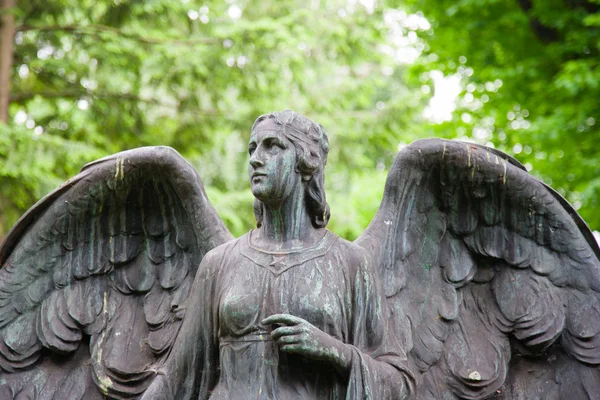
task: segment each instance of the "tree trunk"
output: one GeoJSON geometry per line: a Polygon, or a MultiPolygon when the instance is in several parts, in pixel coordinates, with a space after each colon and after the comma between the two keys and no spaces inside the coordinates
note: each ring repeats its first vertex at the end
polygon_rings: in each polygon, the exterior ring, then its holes
{"type": "Polygon", "coordinates": [[[8,113],[10,90],[10,79],[13,56],[13,47],[15,31],[15,22],[14,15],[7,10],[16,6],[16,0],[0,0],[0,121],[8,123],[8,113]]]}

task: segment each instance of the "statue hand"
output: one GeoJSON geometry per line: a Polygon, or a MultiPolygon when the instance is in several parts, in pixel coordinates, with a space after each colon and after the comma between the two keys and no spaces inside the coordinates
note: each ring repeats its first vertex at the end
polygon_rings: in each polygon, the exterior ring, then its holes
{"type": "Polygon", "coordinates": [[[351,347],[324,332],[311,324],[302,318],[286,314],[275,314],[264,319],[261,324],[266,326],[275,325],[282,325],[272,330],[271,335],[276,345],[278,345],[281,351],[294,354],[298,354],[308,358],[332,362],[337,369],[343,373],[348,373],[351,366],[351,347]]]}

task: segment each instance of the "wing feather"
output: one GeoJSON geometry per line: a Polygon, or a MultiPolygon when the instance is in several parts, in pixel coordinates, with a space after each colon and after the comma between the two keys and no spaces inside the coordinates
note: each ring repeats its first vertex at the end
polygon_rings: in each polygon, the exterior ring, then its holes
{"type": "MultiPolygon", "coordinates": [[[[513,386],[527,381],[510,374],[525,374],[519,363],[511,363],[511,358],[561,352],[569,356],[561,358],[560,368],[592,368],[584,371],[599,386],[600,380],[596,372],[600,365],[600,250],[589,229],[568,203],[553,190],[533,177],[515,160],[496,150],[465,143],[430,139],[413,143],[400,153],[389,173],[382,203],[376,216],[357,242],[372,253],[383,281],[393,323],[399,336],[405,337],[409,329],[412,340],[405,340],[412,358],[422,374],[421,398],[457,398],[480,399],[511,392],[513,386]]],[[[563,399],[565,384],[580,385],[584,392],[590,383],[567,373],[565,383],[557,385],[553,393],[563,399]]],[[[532,388],[538,383],[530,382],[532,388]]]]}
{"type": "Polygon", "coordinates": [[[77,176],[43,199],[24,215],[11,231],[0,249],[0,256],[3,266],[0,270],[0,368],[6,372],[2,388],[9,388],[13,397],[33,395],[46,398],[99,398],[102,394],[114,398],[129,398],[141,395],[156,373],[154,366],[171,346],[177,334],[181,320],[179,305],[187,298],[196,269],[205,252],[232,238],[209,203],[197,174],[173,149],[157,147],[132,150],[91,163],[77,176]],[[33,373],[45,378],[26,385],[33,373]],[[80,349],[89,340],[89,352],[80,349]],[[67,397],[60,395],[72,391],[67,397]]]}

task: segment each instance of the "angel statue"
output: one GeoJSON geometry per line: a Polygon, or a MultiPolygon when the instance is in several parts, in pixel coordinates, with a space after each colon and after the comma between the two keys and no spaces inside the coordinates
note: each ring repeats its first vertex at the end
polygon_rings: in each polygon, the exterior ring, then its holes
{"type": "Polygon", "coordinates": [[[263,115],[254,122],[249,142],[249,175],[258,227],[237,239],[232,237],[209,202],[196,171],[175,150],[165,147],[148,147],[124,152],[87,164],[82,171],[32,207],[9,232],[0,250],[0,399],[283,399],[440,399],[600,399],[600,250],[584,221],[558,193],[529,174],[518,161],[499,151],[470,143],[432,139],[416,141],[399,153],[389,172],[381,205],[369,228],[354,242],[346,241],[325,228],[331,216],[324,189],[324,170],[330,145],[322,126],[290,110],[263,115]]]}

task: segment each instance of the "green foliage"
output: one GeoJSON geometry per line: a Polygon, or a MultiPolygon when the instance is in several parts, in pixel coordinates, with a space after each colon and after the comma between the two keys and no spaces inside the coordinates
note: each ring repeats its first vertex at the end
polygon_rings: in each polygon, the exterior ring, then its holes
{"type": "Polygon", "coordinates": [[[90,160],[97,158],[103,155],[98,149],[81,142],[66,140],[58,136],[44,135],[40,136],[32,135],[32,131],[19,127],[9,127],[0,123],[0,177],[0,207],[3,211],[0,215],[0,224],[4,227],[8,227],[27,209],[37,200],[65,181],[65,177],[72,176],[78,172],[78,167],[90,160]]]}
{"type": "Polygon", "coordinates": [[[7,231],[19,215],[50,190],[74,174],[86,162],[114,152],[145,145],[169,145],[180,151],[199,171],[211,200],[234,234],[239,235],[254,226],[247,176],[247,141],[252,121],[263,112],[291,108],[325,125],[332,145],[327,172],[327,191],[332,210],[331,229],[350,239],[361,233],[378,207],[387,170],[401,145],[424,136],[471,139],[511,152],[571,200],[594,229],[600,229],[600,214],[594,212],[600,201],[599,107],[600,89],[600,6],[596,1],[574,0],[530,1],[524,1],[504,0],[386,0],[369,9],[360,2],[340,0],[318,1],[113,0],[32,0],[18,4],[9,125],[0,126],[0,236],[7,231]],[[462,90],[451,120],[437,125],[422,118],[436,71],[460,77],[462,90]],[[411,65],[400,60],[410,52],[423,54],[411,65]],[[408,23],[411,17],[425,24],[408,23]]]}
{"type": "Polygon", "coordinates": [[[556,188],[570,200],[593,229],[600,229],[600,176],[600,42],[600,2],[585,0],[477,0],[444,1],[434,0],[405,0],[404,4],[413,10],[426,10],[435,33],[427,39],[428,49],[416,71],[440,70],[447,74],[461,75],[464,90],[459,99],[452,121],[436,126],[433,131],[436,135],[451,136],[456,134],[484,143],[489,143],[514,155],[531,169],[533,173],[556,188]]]}
{"type": "Polygon", "coordinates": [[[380,46],[394,47],[381,9],[368,10],[359,4],[349,8],[344,0],[307,4],[303,1],[237,2],[179,0],[127,1],[36,0],[19,5],[12,85],[11,123],[3,129],[3,148],[19,161],[7,159],[1,171],[4,219],[1,230],[5,232],[19,215],[54,186],[76,172],[85,161],[132,147],[161,144],[174,147],[197,167],[213,203],[234,234],[240,235],[254,225],[247,179],[247,141],[252,121],[263,112],[291,108],[319,121],[327,128],[332,144],[328,173],[328,192],[333,208],[332,228],[352,238],[361,232],[376,208],[383,185],[382,168],[390,164],[399,143],[411,141],[418,135],[405,133],[423,104],[405,84],[406,69],[379,51],[380,46]],[[355,200],[348,199],[347,193],[356,193],[355,200]],[[29,146],[15,149],[22,142],[29,146]]]}

